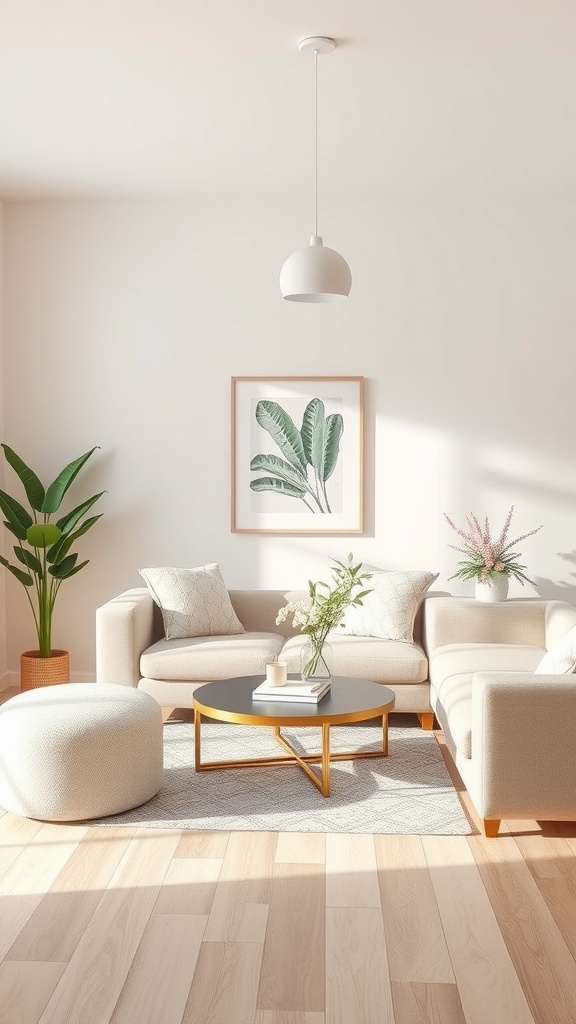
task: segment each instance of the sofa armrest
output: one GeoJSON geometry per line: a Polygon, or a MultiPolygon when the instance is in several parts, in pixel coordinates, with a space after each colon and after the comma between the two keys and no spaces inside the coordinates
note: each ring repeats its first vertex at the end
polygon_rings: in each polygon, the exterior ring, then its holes
{"type": "Polygon", "coordinates": [[[96,678],[98,683],[114,683],[131,686],[137,686],[140,679],[140,657],[143,651],[154,642],[153,630],[154,624],[154,603],[148,591],[144,587],[126,591],[98,608],[96,612],[96,678]]]}
{"type": "Polygon", "coordinates": [[[574,675],[535,675],[531,673],[514,673],[478,672],[473,677],[471,710],[472,760],[476,764],[475,781],[477,808],[483,818],[524,817],[547,820],[576,818],[576,745],[574,737],[574,724],[576,720],[576,680],[574,675]]]}
{"type": "Polygon", "coordinates": [[[438,648],[452,644],[490,643],[495,644],[512,644],[545,648],[546,630],[545,623],[547,606],[551,603],[561,603],[534,599],[501,602],[494,604],[478,601],[473,598],[439,597],[424,603],[424,646],[429,657],[438,648]]]}

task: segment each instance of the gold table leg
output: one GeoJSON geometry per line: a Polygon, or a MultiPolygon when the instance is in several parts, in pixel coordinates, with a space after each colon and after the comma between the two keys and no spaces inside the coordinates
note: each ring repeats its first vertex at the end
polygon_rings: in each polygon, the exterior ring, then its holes
{"type": "Polygon", "coordinates": [[[200,712],[196,710],[194,713],[194,737],[195,759],[195,770],[200,772],[201,768],[201,716],[200,712]]]}
{"type": "Polygon", "coordinates": [[[322,753],[314,755],[300,755],[282,734],[279,727],[274,727],[273,732],[278,743],[290,753],[290,757],[280,759],[286,763],[297,764],[325,798],[330,795],[330,728],[329,724],[322,724],[322,753]],[[319,776],[309,766],[308,761],[315,763],[320,763],[321,769],[319,776]]]}
{"type": "Polygon", "coordinates": [[[321,773],[321,792],[324,797],[330,796],[330,728],[329,724],[325,723],[322,726],[322,750],[321,773]]]}
{"type": "Polygon", "coordinates": [[[330,752],[330,723],[322,723],[322,745],[320,754],[300,754],[282,734],[279,726],[273,726],[273,733],[277,742],[287,751],[289,756],[272,757],[225,761],[201,762],[201,713],[196,710],[194,716],[195,758],[195,768],[197,772],[204,771],[261,766],[273,766],[284,764],[298,765],[325,798],[330,796],[330,766],[332,761],[374,758],[388,756],[388,713],[382,716],[382,749],[370,751],[330,752]],[[316,764],[320,766],[320,774],[313,771],[309,764],[316,764]]]}

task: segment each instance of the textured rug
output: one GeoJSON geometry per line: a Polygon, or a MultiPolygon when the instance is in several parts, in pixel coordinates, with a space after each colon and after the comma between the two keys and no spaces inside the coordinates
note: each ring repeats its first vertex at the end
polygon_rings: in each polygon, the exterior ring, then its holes
{"type": "MultiPolygon", "coordinates": [[[[475,832],[462,809],[434,735],[414,725],[414,716],[394,716],[396,721],[411,723],[390,726],[388,758],[333,762],[331,769],[331,796],[324,799],[298,766],[243,768],[196,773],[193,764],[193,727],[190,723],[170,722],[164,726],[164,786],[156,797],[137,809],[93,822],[100,824],[205,830],[463,835],[475,832]]],[[[202,724],[202,761],[209,761],[271,756],[282,754],[269,729],[207,722],[202,724]]],[[[381,727],[369,724],[334,727],[331,731],[331,750],[376,749],[381,741],[381,727]]],[[[312,752],[319,748],[310,745],[319,742],[319,730],[296,728],[284,731],[297,750],[312,752]]]]}

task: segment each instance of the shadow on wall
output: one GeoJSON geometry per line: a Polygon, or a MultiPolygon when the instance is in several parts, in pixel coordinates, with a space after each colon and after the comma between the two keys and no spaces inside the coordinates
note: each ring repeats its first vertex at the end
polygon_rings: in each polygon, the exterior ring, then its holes
{"type": "MultiPolygon", "coordinates": [[[[540,597],[548,600],[552,599],[563,600],[576,605],[576,582],[572,583],[563,581],[555,582],[547,578],[535,576],[535,579],[537,592],[540,597]]],[[[568,553],[558,552],[559,556],[576,568],[576,550],[568,553]]],[[[570,573],[570,576],[576,579],[576,571],[570,573]]]]}

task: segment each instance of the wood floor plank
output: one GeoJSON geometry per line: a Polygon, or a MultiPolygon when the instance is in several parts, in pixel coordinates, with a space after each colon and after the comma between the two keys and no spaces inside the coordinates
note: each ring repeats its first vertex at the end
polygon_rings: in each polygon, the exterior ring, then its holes
{"type": "Polygon", "coordinates": [[[249,1024],[253,1024],[256,1012],[256,1002],[262,954],[262,945],[258,943],[222,942],[203,942],[181,1024],[249,1024]]]}
{"type": "Polygon", "coordinates": [[[200,950],[207,917],[178,915],[160,915],[154,914],[147,925],[110,1022],[114,1024],[181,1024],[200,950]]]}
{"type": "Polygon", "coordinates": [[[185,829],[176,852],[176,858],[223,858],[228,844],[229,833],[224,831],[220,832],[207,831],[203,832],[195,832],[185,829]]]}
{"type": "Polygon", "coordinates": [[[199,858],[174,858],[169,867],[154,909],[154,914],[169,915],[183,914],[188,915],[209,915],[222,865],[222,858],[199,858]]]}
{"type": "Polygon", "coordinates": [[[459,997],[458,990],[455,984],[435,984],[400,982],[391,982],[392,994],[396,1024],[466,1024],[466,1020],[459,997]]]}
{"type": "Polygon", "coordinates": [[[258,1009],[284,1011],[324,1011],[325,993],[325,877],[322,865],[314,864],[309,865],[280,863],[275,865],[258,1000],[258,1009]]]}
{"type": "Polygon", "coordinates": [[[566,839],[566,843],[569,848],[574,856],[576,856],[576,838],[568,837],[566,839]]]}
{"type": "Polygon", "coordinates": [[[159,890],[180,838],[179,831],[152,834],[139,830],[102,898],[58,985],[41,1018],[41,1024],[60,1024],[77,1020],[85,1024],[101,1024],[108,1021],[115,1007],[158,895],[159,890]]]}
{"type": "Polygon", "coordinates": [[[21,817],[5,812],[2,818],[0,853],[0,877],[1,879],[16,861],[23,851],[36,836],[42,827],[42,822],[21,817]]]}
{"type": "Polygon", "coordinates": [[[425,855],[420,836],[407,836],[378,835],[374,837],[377,865],[391,980],[397,982],[453,984],[455,980],[425,855]]]}
{"type": "Polygon", "coordinates": [[[576,861],[567,842],[563,839],[546,837],[541,835],[517,835],[513,837],[535,880],[572,877],[576,878],[576,861]]]}
{"type": "Polygon", "coordinates": [[[565,838],[539,836],[515,837],[516,843],[568,947],[572,955],[576,960],[576,858],[565,838]]]}
{"type": "Polygon", "coordinates": [[[373,835],[355,834],[328,834],[326,838],[326,905],[334,907],[355,907],[380,908],[380,897],[374,840],[373,835]]]}
{"type": "Polygon", "coordinates": [[[326,856],[326,835],[319,833],[303,833],[283,832],[278,834],[278,839],[275,859],[277,863],[317,863],[324,864],[326,856]]]}
{"type": "Polygon", "coordinates": [[[267,908],[270,901],[271,884],[276,846],[276,834],[261,832],[231,833],[223,860],[205,934],[204,941],[246,941],[246,934],[252,935],[249,941],[264,942],[267,910],[263,912],[262,907],[267,908]],[[255,933],[253,927],[255,921],[264,927],[255,933]]]}
{"type": "Polygon", "coordinates": [[[87,831],[87,827],[45,824],[38,832],[33,843],[28,846],[0,881],[0,896],[3,911],[0,915],[0,959],[3,959],[25,925],[42,900],[47,888],[51,886],[87,831]]]}
{"type": "Polygon", "coordinates": [[[281,1011],[259,1010],[256,1016],[255,1024],[325,1024],[325,1017],[324,1013],[318,1012],[287,1012],[281,1011]]]}
{"type": "MultiPolygon", "coordinates": [[[[433,884],[461,1001],[468,1024],[535,1024],[500,930],[470,847],[465,837],[423,836],[422,841],[433,884]]],[[[506,840],[481,840],[485,843],[499,843],[506,840]]]]}
{"type": "Polygon", "coordinates": [[[80,845],[76,848],[6,955],[8,960],[30,960],[64,962],[69,961],[108,884],[135,834],[136,829],[96,827],[90,830],[90,841],[80,845]]]}
{"type": "Polygon", "coordinates": [[[534,1017],[549,1024],[563,1024],[576,1019],[576,963],[514,839],[504,837],[497,842],[484,841],[470,836],[470,845],[477,862],[501,930],[534,1017]]]}
{"type": "Polygon", "coordinates": [[[386,942],[381,911],[368,908],[328,907],[326,913],[326,1024],[396,1024],[395,1020],[387,962],[386,942]]]}
{"type": "Polygon", "coordinates": [[[37,1024],[40,1016],[55,988],[66,966],[66,964],[34,962],[6,962],[0,963],[0,1024],[37,1024]]]}

